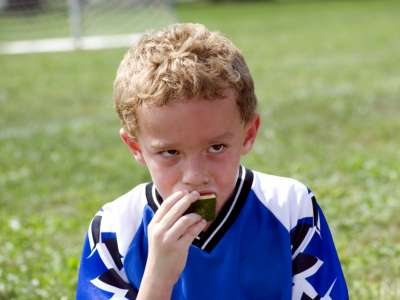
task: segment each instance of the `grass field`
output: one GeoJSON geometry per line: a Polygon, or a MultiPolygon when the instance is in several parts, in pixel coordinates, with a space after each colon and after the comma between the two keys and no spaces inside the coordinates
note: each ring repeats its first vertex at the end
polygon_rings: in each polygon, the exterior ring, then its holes
{"type": "MultiPolygon", "coordinates": [[[[349,286],[352,299],[400,299],[400,33],[400,1],[371,1],[307,1],[300,3],[194,5],[190,4],[177,6],[179,20],[201,22],[216,30],[222,31],[242,49],[255,79],[260,111],[263,121],[254,152],[244,160],[247,166],[266,172],[298,178],[312,188],[329,221],[349,286]]],[[[0,299],[73,299],[83,238],[90,220],[101,205],[122,194],[141,181],[149,179],[147,173],[134,162],[118,137],[119,124],[111,100],[111,87],[116,68],[124,52],[119,50],[0,57],[0,299]]]]}

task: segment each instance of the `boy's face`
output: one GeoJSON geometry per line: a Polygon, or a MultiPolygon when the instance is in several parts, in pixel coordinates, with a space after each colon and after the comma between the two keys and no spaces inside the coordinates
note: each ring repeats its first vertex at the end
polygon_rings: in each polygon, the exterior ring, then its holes
{"type": "Polygon", "coordinates": [[[213,192],[217,195],[217,213],[233,191],[240,162],[240,156],[249,152],[255,139],[259,123],[258,114],[247,125],[242,122],[233,91],[226,90],[223,98],[210,101],[200,98],[173,102],[165,106],[143,105],[137,110],[139,130],[136,141],[130,140],[125,132],[121,131],[121,137],[129,147],[137,161],[147,166],[153,181],[163,199],[178,191],[191,191],[195,190],[202,194],[213,192]]]}

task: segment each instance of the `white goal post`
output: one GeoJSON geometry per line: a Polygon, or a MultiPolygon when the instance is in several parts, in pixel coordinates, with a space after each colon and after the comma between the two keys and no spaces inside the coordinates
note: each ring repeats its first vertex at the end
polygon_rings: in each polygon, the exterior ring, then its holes
{"type": "Polygon", "coordinates": [[[129,46],[137,40],[141,33],[147,30],[161,27],[176,21],[172,0],[0,0],[0,53],[7,53],[11,54],[40,52],[67,51],[77,49],[97,49],[129,46]]]}

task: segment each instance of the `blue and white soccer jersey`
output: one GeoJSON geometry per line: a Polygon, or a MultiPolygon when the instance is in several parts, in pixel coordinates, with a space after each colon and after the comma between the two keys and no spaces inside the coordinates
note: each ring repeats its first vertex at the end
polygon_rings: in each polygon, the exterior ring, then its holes
{"type": "MultiPolygon", "coordinates": [[[[326,220],[311,191],[302,184],[292,179],[263,174],[241,167],[234,191],[210,227],[199,235],[190,247],[186,265],[173,289],[172,300],[200,300],[227,299],[231,300],[282,299],[348,299],[348,292],[340,264],[326,220]]],[[[100,210],[91,222],[83,251],[77,290],[77,299],[135,299],[143,274],[148,253],[148,238],[147,226],[163,201],[152,182],[138,186],[125,195],[106,205],[100,210]]]]}

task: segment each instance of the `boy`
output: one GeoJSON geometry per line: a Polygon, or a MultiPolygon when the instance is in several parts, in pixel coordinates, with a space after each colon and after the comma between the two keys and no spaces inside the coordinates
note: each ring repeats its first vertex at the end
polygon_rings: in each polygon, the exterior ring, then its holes
{"type": "Polygon", "coordinates": [[[348,299],[347,288],[327,223],[311,191],[295,180],[264,174],[240,166],[240,157],[250,151],[255,140],[260,121],[258,116],[252,78],[240,52],[230,41],[198,24],[176,24],[162,31],[144,36],[138,44],[128,51],[119,67],[114,85],[115,106],[123,124],[120,135],[136,160],[149,170],[153,182],[139,185],[126,194],[103,207],[91,222],[82,257],[76,299],[193,299],[348,299]],[[189,207],[203,195],[209,194],[216,196],[215,219],[207,222],[198,213],[188,213],[189,207]]]}

